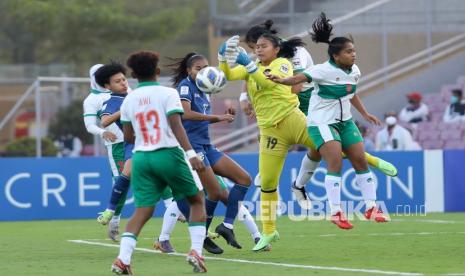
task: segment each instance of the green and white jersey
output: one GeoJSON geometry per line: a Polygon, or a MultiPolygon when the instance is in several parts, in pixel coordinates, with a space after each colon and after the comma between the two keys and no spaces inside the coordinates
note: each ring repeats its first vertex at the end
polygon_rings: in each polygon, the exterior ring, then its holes
{"type": "Polygon", "coordinates": [[[158,82],[141,82],[133,92],[127,95],[121,106],[121,123],[131,123],[135,133],[135,143],[134,152],[147,151],[153,151],[164,148],[180,147],[179,143],[173,133],[169,124],[168,117],[175,113],[183,114],[184,112],[178,92],[172,88],[160,86],[158,82]]]}
{"type": "Polygon", "coordinates": [[[309,112],[310,116],[307,116],[307,126],[315,126],[331,124],[352,119],[350,99],[354,97],[357,84],[360,79],[361,73],[358,67],[354,64],[349,72],[340,68],[332,60],[319,64],[303,71],[309,82],[314,82],[315,88],[310,99],[309,112]]]}
{"type": "MultiPolygon", "coordinates": [[[[314,63],[312,58],[310,54],[305,47],[297,47],[296,50],[294,57],[289,60],[292,62],[294,74],[301,73],[305,70],[310,68],[310,67],[314,66],[314,63]]],[[[314,87],[314,83],[304,83],[302,91],[305,91],[309,89],[314,87]]]]}
{"type": "MultiPolygon", "coordinates": [[[[86,117],[95,116],[96,118],[100,118],[104,103],[111,97],[110,92],[103,92],[95,90],[91,90],[91,92],[86,98],[83,103],[83,108],[84,112],[83,116],[86,117]]],[[[123,134],[119,127],[114,123],[113,123],[104,129],[113,133],[117,136],[117,139],[113,142],[108,141],[104,141],[105,145],[110,145],[123,142],[123,134]]]]}

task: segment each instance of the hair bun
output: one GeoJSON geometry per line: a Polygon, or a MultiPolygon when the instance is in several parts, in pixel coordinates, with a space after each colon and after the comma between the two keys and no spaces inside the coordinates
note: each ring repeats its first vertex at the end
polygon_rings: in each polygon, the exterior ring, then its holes
{"type": "Polygon", "coordinates": [[[263,23],[263,24],[266,29],[270,30],[274,23],[273,20],[269,19],[267,20],[263,23]]]}

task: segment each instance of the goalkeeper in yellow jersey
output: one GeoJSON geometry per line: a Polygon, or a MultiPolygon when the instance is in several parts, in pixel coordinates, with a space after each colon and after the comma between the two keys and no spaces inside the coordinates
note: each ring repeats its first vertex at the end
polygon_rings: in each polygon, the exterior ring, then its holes
{"type": "MultiPolygon", "coordinates": [[[[313,157],[310,152],[303,157],[299,171],[296,179],[291,186],[291,190],[302,209],[311,209],[311,203],[307,195],[305,188],[319,164],[321,157],[313,155],[313,157]]],[[[253,50],[255,48],[257,41],[263,34],[268,33],[278,35],[277,29],[273,28],[273,20],[268,20],[261,24],[253,26],[248,30],[243,41],[253,50]]],[[[310,68],[314,66],[313,60],[310,54],[304,46],[297,46],[293,55],[289,59],[293,66],[293,74],[295,75],[302,72],[306,69],[310,68]]],[[[299,108],[307,117],[310,98],[311,94],[314,89],[313,83],[306,83],[292,86],[292,92],[297,94],[299,102],[299,108]]],[[[382,159],[366,154],[369,164],[384,174],[390,176],[397,176],[397,170],[392,164],[382,159]]],[[[248,97],[247,92],[241,93],[241,106],[248,108],[248,97]]],[[[249,110],[244,109],[244,112],[248,113],[249,110]]],[[[244,92],[247,91],[246,86],[244,92]]]]}
{"type": "Polygon", "coordinates": [[[275,83],[267,79],[268,74],[285,78],[293,75],[293,68],[288,59],[293,55],[296,47],[304,44],[297,38],[284,41],[269,33],[265,33],[256,42],[255,53],[258,58],[257,64],[252,61],[245,52],[239,52],[235,61],[239,66],[232,68],[226,63],[227,49],[226,44],[223,44],[219,51],[220,67],[225,73],[229,80],[246,80],[249,96],[255,109],[258,124],[260,131],[259,170],[261,178],[261,216],[263,227],[263,234],[261,240],[252,250],[260,251],[279,238],[275,223],[276,217],[276,207],[278,198],[277,187],[284,162],[289,147],[294,144],[303,144],[312,150],[311,155],[320,158],[314,144],[306,132],[306,117],[298,108],[299,103],[296,95],[291,92],[291,87],[275,83]]]}
{"type": "MultiPolygon", "coordinates": [[[[289,146],[296,144],[303,144],[310,148],[315,148],[306,131],[306,123],[305,116],[298,108],[298,99],[289,86],[277,84],[267,79],[266,74],[279,75],[283,77],[293,76],[293,68],[288,59],[294,52],[295,47],[304,44],[300,39],[291,39],[283,42],[271,34],[263,34],[257,42],[255,53],[258,58],[258,63],[253,62],[243,51],[237,55],[236,63],[241,65],[231,69],[224,59],[220,59],[220,69],[224,71],[229,80],[246,80],[249,96],[254,107],[260,132],[259,171],[261,178],[261,216],[263,227],[263,236],[253,249],[255,251],[260,251],[279,238],[275,223],[276,217],[276,207],[278,199],[277,187],[282,169],[289,146]]],[[[222,45],[219,54],[225,56],[226,46],[222,45]]]]}

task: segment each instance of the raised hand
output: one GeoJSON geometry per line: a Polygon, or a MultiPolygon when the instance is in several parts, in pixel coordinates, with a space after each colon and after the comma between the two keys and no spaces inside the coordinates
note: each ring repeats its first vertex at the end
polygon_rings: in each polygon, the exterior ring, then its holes
{"type": "Polygon", "coordinates": [[[371,114],[367,113],[364,117],[364,119],[371,123],[376,125],[379,126],[381,125],[381,121],[375,116],[371,114]]]}
{"type": "Polygon", "coordinates": [[[219,62],[225,62],[225,61],[229,63],[232,62],[234,63],[237,56],[238,52],[237,48],[239,44],[239,37],[240,36],[236,35],[230,38],[223,43],[220,47],[218,51],[218,58],[219,62]]]}

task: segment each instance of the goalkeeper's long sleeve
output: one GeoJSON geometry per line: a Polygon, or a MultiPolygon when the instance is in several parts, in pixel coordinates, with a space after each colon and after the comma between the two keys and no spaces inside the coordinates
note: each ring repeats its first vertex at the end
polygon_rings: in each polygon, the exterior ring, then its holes
{"type": "Polygon", "coordinates": [[[243,80],[245,80],[248,74],[244,66],[240,65],[237,66],[233,68],[230,68],[228,64],[225,62],[220,62],[219,65],[219,69],[223,71],[228,81],[243,80]]]}

